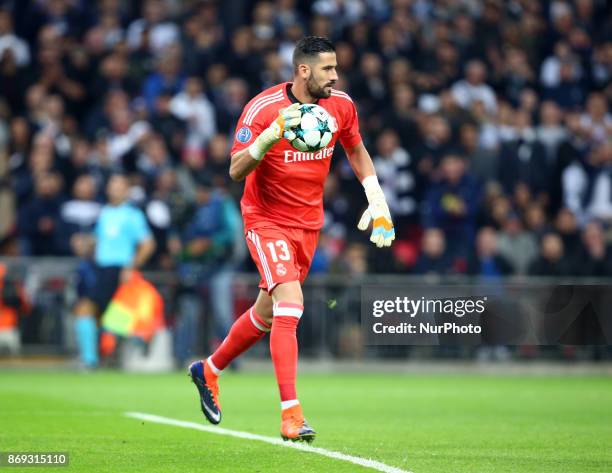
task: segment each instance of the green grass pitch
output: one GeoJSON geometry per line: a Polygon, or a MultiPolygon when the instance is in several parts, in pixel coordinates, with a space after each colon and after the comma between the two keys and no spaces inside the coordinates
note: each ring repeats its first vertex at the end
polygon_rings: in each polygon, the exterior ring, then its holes
{"type": "MultiPolygon", "coordinates": [[[[416,473],[583,473],[612,471],[612,379],[601,377],[519,377],[511,376],[340,374],[326,375],[300,375],[298,388],[307,418],[320,434],[314,446],[372,459],[416,473]]],[[[251,440],[244,440],[178,427],[154,424],[123,416],[126,411],[143,412],[205,424],[199,409],[196,391],[185,374],[139,375],[105,372],[88,374],[34,371],[0,371],[0,451],[66,451],[71,455],[69,468],[6,468],[6,471],[113,472],[211,472],[244,473],[368,472],[373,470],[334,459],[251,440]]],[[[279,418],[277,393],[273,374],[225,373],[220,383],[224,417],[222,427],[269,436],[278,436],[279,418]]]]}

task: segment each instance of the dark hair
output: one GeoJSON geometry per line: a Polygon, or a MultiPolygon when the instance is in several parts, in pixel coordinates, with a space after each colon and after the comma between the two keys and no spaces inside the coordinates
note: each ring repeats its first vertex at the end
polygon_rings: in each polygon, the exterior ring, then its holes
{"type": "Polygon", "coordinates": [[[318,56],[319,53],[330,52],[335,52],[335,48],[332,42],[326,38],[317,36],[305,36],[297,42],[293,55],[293,66],[297,69],[298,65],[306,60],[312,59],[318,56]]]}

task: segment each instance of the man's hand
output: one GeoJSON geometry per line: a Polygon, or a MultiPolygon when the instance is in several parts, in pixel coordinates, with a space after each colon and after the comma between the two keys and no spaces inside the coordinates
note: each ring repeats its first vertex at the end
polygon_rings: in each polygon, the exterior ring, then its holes
{"type": "Polygon", "coordinates": [[[295,103],[287,107],[280,110],[278,116],[267,129],[264,130],[248,148],[250,156],[257,161],[260,161],[268,150],[283,137],[290,140],[296,137],[293,129],[299,125],[301,117],[301,112],[299,111],[300,103],[295,103]]]}
{"type": "Polygon", "coordinates": [[[133,276],[135,271],[134,268],[128,266],[123,268],[122,268],[119,279],[122,284],[126,284],[127,283],[131,280],[133,276]]]}
{"type": "Polygon", "coordinates": [[[389,247],[395,238],[395,233],[388,206],[383,192],[375,175],[366,177],[362,182],[369,205],[363,214],[358,224],[359,230],[366,231],[371,221],[373,223],[370,241],[376,244],[377,247],[389,247]]]}

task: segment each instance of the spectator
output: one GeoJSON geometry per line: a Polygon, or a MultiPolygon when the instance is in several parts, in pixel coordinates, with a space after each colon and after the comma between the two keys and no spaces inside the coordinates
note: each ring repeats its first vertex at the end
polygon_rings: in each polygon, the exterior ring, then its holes
{"type": "Polygon", "coordinates": [[[492,115],[496,113],[497,109],[497,103],[494,91],[486,82],[486,68],[483,62],[476,60],[472,60],[466,64],[465,78],[452,85],[452,91],[454,98],[461,107],[468,109],[476,102],[482,102],[487,113],[492,115]]]}
{"type": "Polygon", "coordinates": [[[66,188],[73,189],[76,181],[83,175],[87,175],[93,179],[96,190],[95,198],[102,197],[103,188],[108,176],[108,171],[105,167],[103,157],[99,155],[94,146],[90,145],[89,141],[83,137],[73,137],[71,144],[70,156],[62,169],[66,182],[66,188]]]}
{"type": "Polygon", "coordinates": [[[485,149],[479,142],[479,135],[477,126],[472,123],[464,123],[460,128],[459,132],[460,148],[462,154],[465,155],[469,165],[469,170],[480,183],[490,182],[498,179],[499,173],[499,158],[497,153],[493,153],[485,149]]]}
{"type": "Polygon", "coordinates": [[[552,101],[544,101],[540,108],[540,123],[536,128],[536,139],[545,147],[547,162],[549,166],[555,166],[557,159],[557,152],[561,144],[567,137],[567,132],[563,125],[563,114],[560,108],[552,101]]]}
{"type": "Polygon", "coordinates": [[[459,63],[460,53],[459,48],[453,42],[443,39],[435,47],[432,52],[431,56],[426,57],[423,67],[427,74],[421,80],[426,82],[426,88],[430,93],[439,92],[448,87],[459,78],[461,72],[459,63]]]}
{"type": "Polygon", "coordinates": [[[72,192],[72,199],[68,200],[61,205],[58,226],[58,244],[63,248],[59,251],[64,254],[72,254],[70,243],[74,234],[91,234],[99,216],[102,206],[96,199],[97,193],[96,182],[92,176],[84,174],[77,178],[74,184],[72,192]]]}
{"type": "Polygon", "coordinates": [[[85,41],[90,51],[101,52],[105,52],[110,50],[125,40],[125,33],[123,29],[120,9],[121,7],[119,2],[107,1],[99,3],[98,20],[95,25],[85,33],[85,41]]]}
{"type": "Polygon", "coordinates": [[[527,229],[540,241],[545,234],[551,232],[552,229],[546,218],[546,214],[543,205],[536,203],[532,203],[524,210],[524,217],[527,229]]]}
{"type": "Polygon", "coordinates": [[[500,180],[506,192],[512,194],[518,184],[523,183],[540,199],[547,199],[550,194],[550,181],[553,167],[548,163],[544,147],[537,139],[535,131],[532,126],[529,114],[523,111],[517,111],[515,119],[517,137],[503,145],[500,154],[500,167],[499,174],[500,180]]]}
{"type": "Polygon", "coordinates": [[[168,94],[173,95],[179,92],[184,88],[185,78],[181,68],[181,49],[176,45],[172,45],[163,51],[156,60],[156,71],[150,74],[145,80],[143,86],[142,93],[149,111],[155,110],[157,97],[164,92],[168,94]]]}
{"type": "Polygon", "coordinates": [[[351,204],[346,195],[340,191],[341,186],[340,181],[335,174],[330,174],[325,182],[323,195],[325,212],[323,232],[329,237],[327,241],[330,245],[334,244],[337,254],[341,251],[347,240],[356,235],[354,231],[354,222],[360,218],[360,208],[351,204]]]}
{"type": "Polygon", "coordinates": [[[392,128],[400,139],[402,147],[406,149],[413,149],[418,141],[418,129],[415,121],[414,94],[413,88],[406,84],[399,84],[393,89],[392,106],[382,117],[383,128],[392,128]]]}
{"type": "Polygon", "coordinates": [[[135,20],[131,23],[127,29],[127,42],[129,47],[133,50],[138,49],[143,43],[147,43],[151,51],[158,54],[168,46],[177,42],[179,35],[179,28],[173,22],[167,21],[166,2],[162,0],[145,0],[142,4],[142,17],[135,20]],[[146,40],[142,37],[146,35],[146,40]]]}
{"type": "Polygon", "coordinates": [[[498,249],[498,244],[497,233],[492,227],[484,227],[477,233],[475,250],[468,262],[467,273],[471,275],[478,276],[491,280],[496,279],[508,275],[512,273],[512,266],[504,256],[502,256],[498,249]]]}
{"type": "Polygon", "coordinates": [[[28,43],[14,33],[13,22],[10,12],[5,9],[0,9],[0,58],[9,52],[14,60],[17,67],[24,67],[30,65],[30,49],[28,43]]]}
{"type": "Polygon", "coordinates": [[[441,180],[434,184],[426,195],[424,205],[424,223],[426,227],[436,227],[443,230],[447,240],[450,244],[449,250],[453,256],[467,256],[469,247],[474,238],[476,230],[476,218],[477,210],[480,200],[480,194],[478,186],[472,175],[467,172],[465,160],[459,156],[450,154],[444,157],[440,166],[441,180]]]}
{"type": "Polygon", "coordinates": [[[193,7],[193,13],[186,15],[183,21],[181,44],[183,51],[184,64],[186,72],[191,75],[204,75],[208,69],[212,66],[217,57],[221,52],[221,46],[225,38],[224,31],[224,26],[219,18],[215,4],[211,2],[201,2],[193,7]]]}
{"type": "Polygon", "coordinates": [[[186,142],[187,147],[201,150],[205,148],[207,144],[216,132],[216,122],[214,108],[212,104],[204,94],[202,81],[197,77],[189,77],[186,82],[184,90],[173,97],[170,103],[170,111],[177,117],[188,123],[188,130],[186,142]]]}
{"type": "Polygon", "coordinates": [[[150,131],[150,124],[144,121],[136,120],[132,111],[127,108],[118,108],[110,111],[110,121],[111,129],[106,139],[107,148],[110,165],[117,171],[126,170],[131,171],[134,167],[136,146],[144,142],[148,136],[150,131]]]}
{"type": "Polygon", "coordinates": [[[106,97],[111,90],[117,90],[124,91],[133,96],[137,91],[137,85],[133,79],[129,76],[129,68],[127,56],[117,53],[113,53],[105,57],[100,64],[99,71],[91,87],[91,94],[95,97],[106,97]]]}
{"type": "Polygon", "coordinates": [[[350,92],[355,98],[361,101],[362,113],[366,118],[368,114],[380,109],[384,108],[387,98],[386,88],[383,73],[383,64],[381,59],[377,53],[365,52],[361,58],[359,68],[359,74],[353,86],[351,87],[350,92]]]}
{"type": "Polygon", "coordinates": [[[175,163],[179,161],[185,146],[187,135],[187,122],[173,114],[171,110],[171,104],[172,94],[168,92],[164,91],[157,96],[155,104],[155,110],[150,119],[150,123],[154,130],[162,137],[169,154],[171,161],[175,163]]]}
{"type": "Polygon", "coordinates": [[[417,197],[418,193],[415,162],[411,155],[404,149],[400,147],[398,135],[393,130],[384,130],[377,140],[377,148],[378,154],[374,159],[375,168],[391,211],[395,218],[396,232],[401,236],[404,225],[415,223],[418,213],[417,197]]]}
{"type": "Polygon", "coordinates": [[[83,126],[84,132],[88,139],[92,140],[107,132],[111,129],[111,116],[115,110],[128,109],[130,105],[129,96],[126,91],[119,89],[111,89],[105,96],[101,96],[92,109],[87,115],[83,126]]]}
{"type": "Polygon", "coordinates": [[[439,115],[430,115],[423,120],[421,124],[421,132],[422,138],[419,145],[415,146],[414,153],[416,159],[419,172],[424,179],[432,179],[434,173],[444,156],[453,151],[451,141],[451,129],[447,120],[443,117],[439,115]]]}
{"type": "Polygon", "coordinates": [[[575,263],[575,267],[578,271],[578,275],[596,277],[608,277],[612,276],[612,252],[606,242],[603,230],[601,223],[596,220],[592,220],[591,222],[587,223],[582,232],[581,237],[583,243],[582,252],[578,254],[575,263]]]}
{"type": "MultiPolygon", "coordinates": [[[[447,119],[453,133],[456,133],[464,124],[473,123],[477,121],[475,114],[475,110],[467,110],[459,106],[454,97],[450,89],[443,89],[438,93],[439,101],[439,106],[438,113],[445,117],[447,119]]],[[[482,119],[488,119],[485,114],[482,119]]],[[[482,108],[480,103],[477,104],[482,108]]]]}
{"type": "Polygon", "coordinates": [[[178,230],[185,227],[190,216],[192,205],[179,187],[175,170],[166,168],[157,175],[153,192],[145,207],[145,213],[156,242],[156,249],[150,260],[149,265],[166,269],[174,268],[169,241],[178,230]]]}
{"type": "Polygon", "coordinates": [[[538,254],[538,242],[533,233],[526,231],[518,215],[511,212],[505,221],[497,240],[497,246],[499,254],[507,260],[512,268],[512,273],[520,275],[525,275],[528,271],[530,263],[535,259],[538,254]]]}
{"type": "Polygon", "coordinates": [[[27,68],[30,62],[30,58],[29,47],[27,43],[13,33],[11,15],[5,10],[0,9],[0,90],[2,90],[2,95],[12,113],[19,113],[23,106],[23,98],[28,77],[27,68]]]}
{"type": "Polygon", "coordinates": [[[332,273],[344,276],[348,275],[352,278],[361,278],[368,273],[368,267],[367,248],[363,243],[349,243],[346,249],[334,263],[332,266],[332,273]]]}
{"type": "Polygon", "coordinates": [[[251,28],[245,26],[238,29],[232,34],[231,47],[224,62],[227,66],[231,74],[237,77],[252,77],[255,82],[254,85],[259,86],[261,78],[259,76],[260,72],[263,67],[263,63],[262,59],[253,49],[253,32],[251,28]]]}
{"type": "Polygon", "coordinates": [[[581,126],[587,130],[590,139],[593,143],[600,144],[612,136],[612,116],[608,110],[608,105],[605,96],[600,93],[591,93],[588,98],[586,108],[586,113],[581,116],[581,126]]]}
{"type": "Polygon", "coordinates": [[[576,263],[579,254],[581,245],[580,234],[577,221],[574,214],[568,208],[563,208],[557,213],[554,226],[556,231],[562,239],[566,254],[569,260],[576,263]]]}
{"type": "Polygon", "coordinates": [[[503,62],[504,66],[502,76],[500,81],[504,91],[504,95],[511,103],[516,105],[520,102],[521,92],[526,88],[532,88],[535,84],[535,75],[529,63],[527,55],[522,49],[516,48],[509,48],[506,52],[503,62]]]}
{"type": "Polygon", "coordinates": [[[552,100],[565,110],[571,110],[579,106],[585,100],[584,91],[575,62],[572,60],[566,60],[560,63],[559,80],[558,85],[552,86],[544,87],[543,92],[543,97],[548,100],[552,100]]]}
{"type": "Polygon", "coordinates": [[[43,91],[49,94],[59,94],[66,102],[72,113],[82,107],[86,98],[86,88],[80,81],[76,70],[63,61],[63,52],[61,44],[61,36],[58,29],[51,26],[44,26],[39,33],[39,48],[37,54],[37,67],[35,72],[35,76],[38,80],[37,85],[40,85],[43,91]]]}
{"type": "Polygon", "coordinates": [[[450,274],[453,270],[453,260],[448,253],[446,247],[446,240],[444,232],[440,229],[436,228],[430,228],[424,231],[422,239],[422,250],[413,269],[413,274],[428,275],[432,274],[439,275],[450,274]]]}
{"type": "Polygon", "coordinates": [[[220,134],[216,134],[211,140],[207,149],[207,172],[212,178],[214,184],[223,188],[227,188],[233,184],[227,171],[229,164],[229,155],[230,143],[226,135],[220,134]]]}
{"type": "Polygon", "coordinates": [[[233,136],[233,131],[239,117],[242,112],[244,106],[249,101],[247,83],[241,79],[230,79],[223,84],[217,110],[216,120],[218,125],[219,131],[228,135],[233,136]]]}
{"type": "Polygon", "coordinates": [[[35,195],[28,203],[19,209],[18,218],[18,230],[21,237],[22,253],[28,255],[41,256],[58,254],[58,232],[60,207],[63,199],[61,194],[62,186],[61,177],[55,173],[43,173],[35,178],[35,195]]]}
{"type": "Polygon", "coordinates": [[[612,143],[608,142],[601,145],[594,147],[583,162],[576,161],[566,168],[563,174],[564,200],[569,208],[577,215],[580,221],[585,221],[591,218],[612,219],[612,188],[611,177],[608,171],[609,166],[612,161],[612,143]]]}
{"type": "Polygon", "coordinates": [[[166,169],[170,167],[172,160],[165,143],[161,136],[157,135],[150,135],[143,145],[143,152],[139,155],[136,165],[139,174],[144,178],[146,189],[152,189],[159,175],[166,169]]]}
{"type": "Polygon", "coordinates": [[[591,75],[595,88],[602,89],[612,81],[612,41],[608,41],[602,44],[598,44],[594,45],[594,49],[591,61],[591,75]]]}
{"type": "Polygon", "coordinates": [[[540,249],[540,256],[529,266],[529,274],[535,276],[557,276],[555,277],[569,276],[572,271],[570,262],[565,253],[562,239],[555,233],[547,233],[542,239],[540,249]]]}
{"type": "MultiPolygon", "coordinates": [[[[552,88],[557,87],[562,83],[561,72],[561,66],[564,62],[568,65],[573,59],[572,51],[569,44],[565,41],[558,41],[554,47],[554,54],[545,58],[542,64],[540,72],[540,83],[545,88],[552,88]]],[[[580,75],[582,72],[580,68],[577,64],[572,64],[576,69],[575,74],[580,75]]]]}

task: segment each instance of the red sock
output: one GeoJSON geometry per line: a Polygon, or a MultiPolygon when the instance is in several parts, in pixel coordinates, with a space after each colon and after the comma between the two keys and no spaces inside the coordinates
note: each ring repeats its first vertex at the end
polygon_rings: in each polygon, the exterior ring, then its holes
{"type": "Polygon", "coordinates": [[[261,318],[255,311],[254,307],[251,307],[234,322],[227,336],[218,348],[210,358],[213,365],[218,371],[222,370],[230,364],[230,362],[256,343],[270,330],[270,326],[264,322],[261,318]]]}
{"type": "Polygon", "coordinates": [[[297,371],[298,349],[296,333],[300,318],[303,312],[303,306],[296,303],[279,302],[273,305],[273,320],[270,339],[270,349],[280,393],[281,401],[297,400],[296,389],[296,377],[297,371]]]}

